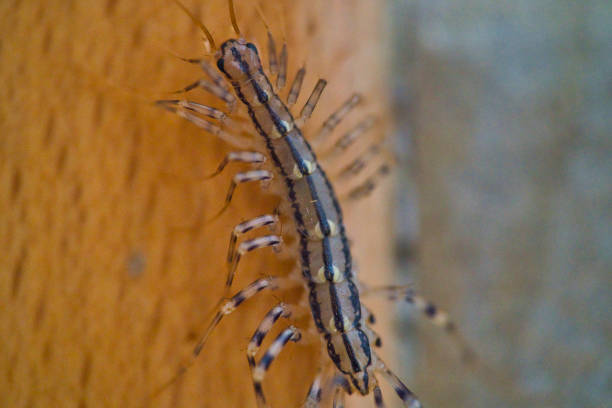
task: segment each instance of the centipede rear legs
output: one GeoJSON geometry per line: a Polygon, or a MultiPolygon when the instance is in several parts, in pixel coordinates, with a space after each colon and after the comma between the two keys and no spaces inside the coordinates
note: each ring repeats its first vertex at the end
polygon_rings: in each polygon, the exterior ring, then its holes
{"type": "Polygon", "coordinates": [[[403,301],[414,307],[428,320],[433,324],[441,329],[449,336],[461,353],[462,360],[466,363],[475,363],[477,359],[475,351],[470,347],[457,329],[456,325],[451,319],[448,313],[442,310],[434,304],[414,292],[410,287],[402,286],[368,287],[365,284],[362,293],[364,298],[378,295],[383,296],[392,301],[403,301]]]}

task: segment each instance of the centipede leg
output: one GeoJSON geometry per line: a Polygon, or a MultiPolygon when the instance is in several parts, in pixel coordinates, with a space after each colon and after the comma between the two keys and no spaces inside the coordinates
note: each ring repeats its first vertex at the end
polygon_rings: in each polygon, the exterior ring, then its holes
{"type": "Polygon", "coordinates": [[[189,121],[208,132],[216,136],[237,148],[243,148],[253,143],[253,141],[226,131],[221,126],[203,119],[194,113],[202,114],[209,117],[220,117],[225,114],[217,109],[189,101],[173,100],[159,100],[157,104],[168,110],[189,121]]]}
{"type": "Polygon", "coordinates": [[[286,83],[287,67],[287,61],[288,57],[287,52],[287,44],[283,43],[279,57],[279,71],[276,83],[276,89],[279,91],[283,89],[286,83]]]}
{"type": "Polygon", "coordinates": [[[243,163],[254,164],[263,164],[266,160],[266,156],[261,153],[254,151],[234,151],[228,153],[217,167],[217,169],[211,174],[202,178],[205,179],[209,179],[214,177],[221,173],[229,163],[239,162],[243,163]]]}
{"type": "Polygon", "coordinates": [[[270,310],[263,319],[251,338],[247,348],[247,360],[252,371],[255,367],[255,357],[265,337],[280,317],[287,318],[291,315],[291,313],[287,305],[281,302],[270,310]]]}
{"type": "Polygon", "coordinates": [[[306,72],[304,66],[296,72],[296,75],[291,85],[289,93],[287,99],[287,106],[290,108],[295,104],[299,95],[301,91],[302,86],[304,77],[306,72]]]}
{"type": "Polygon", "coordinates": [[[350,147],[364,134],[373,127],[376,122],[376,118],[372,115],[367,116],[367,117],[345,133],[338,139],[328,151],[324,151],[321,155],[323,159],[335,158],[346,151],[350,147]]]}
{"type": "Polygon", "coordinates": [[[264,408],[268,407],[262,385],[266,373],[273,361],[280,353],[289,341],[297,342],[301,339],[301,335],[298,329],[293,326],[290,326],[279,334],[256,365],[251,371],[252,375],[253,384],[256,396],[257,404],[259,408],[264,408]]]}
{"type": "Polygon", "coordinates": [[[390,300],[402,300],[413,306],[425,316],[431,323],[440,328],[454,341],[456,345],[461,351],[462,360],[466,363],[472,363],[477,360],[477,356],[457,329],[456,325],[450,318],[449,314],[439,308],[431,302],[425,299],[406,286],[392,286],[388,287],[372,288],[363,291],[364,296],[379,294],[385,295],[390,300]]]}
{"type": "Polygon", "coordinates": [[[323,79],[319,79],[309,97],[306,103],[302,109],[299,118],[295,120],[296,126],[300,127],[304,124],[307,119],[309,119],[317,104],[323,91],[327,84],[327,81],[323,79]]]}
{"type": "Polygon", "coordinates": [[[227,193],[225,201],[223,206],[221,210],[213,217],[208,221],[211,221],[219,217],[229,206],[233,197],[234,192],[238,185],[243,184],[248,182],[259,181],[263,182],[268,181],[272,179],[272,173],[266,170],[251,170],[253,171],[241,172],[236,174],[233,178],[227,193]]]}
{"type": "Polygon", "coordinates": [[[378,408],[385,408],[385,401],[383,400],[382,391],[381,391],[379,386],[377,385],[374,389],[374,405],[378,408]]]}
{"type": "Polygon", "coordinates": [[[325,374],[325,370],[320,370],[313,381],[310,386],[304,403],[302,408],[319,408],[322,396],[322,384],[324,380],[325,374]]]}
{"type": "Polygon", "coordinates": [[[268,50],[269,68],[271,76],[277,76],[279,69],[277,56],[276,45],[274,38],[269,30],[267,31],[268,43],[268,50]]]}
{"type": "Polygon", "coordinates": [[[320,145],[328,136],[342,120],[347,115],[360,103],[362,99],[359,94],[354,94],[345,102],[333,113],[324,121],[322,127],[313,139],[313,145],[320,145]]]}
{"type": "Polygon", "coordinates": [[[229,290],[233,281],[239,262],[243,255],[254,250],[269,247],[278,248],[282,242],[282,238],[277,235],[266,235],[245,241],[240,244],[234,256],[232,261],[229,265],[228,274],[226,282],[226,290],[229,290]]]}
{"type": "Polygon", "coordinates": [[[364,198],[368,196],[373,192],[376,187],[377,183],[382,179],[389,174],[390,170],[390,165],[385,163],[381,165],[376,169],[374,173],[359,185],[350,190],[348,193],[342,195],[352,201],[356,201],[364,198]]]}
{"type": "Polygon", "coordinates": [[[199,65],[202,70],[215,84],[228,90],[227,84],[225,78],[205,59],[199,59],[179,58],[188,63],[199,65]]]}
{"type": "MultiPolygon", "coordinates": [[[[414,393],[404,385],[400,379],[390,370],[386,366],[379,358],[379,367],[377,367],[377,371],[381,373],[390,384],[406,408],[422,408],[422,405],[414,393]]],[[[377,407],[383,407],[382,396],[379,389],[380,406],[377,400],[377,407]]],[[[377,399],[377,394],[375,391],[375,402],[377,399]]]]}
{"type": "Polygon", "coordinates": [[[346,181],[359,175],[373,159],[379,159],[383,156],[385,158],[385,162],[390,166],[394,161],[394,156],[383,147],[384,142],[378,142],[380,143],[375,143],[369,146],[367,150],[360,155],[355,159],[340,169],[333,177],[334,179],[346,181]]]}
{"type": "Polygon", "coordinates": [[[268,289],[273,290],[278,288],[278,283],[276,278],[261,278],[253,282],[238,292],[228,300],[221,299],[215,308],[215,314],[203,335],[194,348],[190,361],[186,364],[182,365],[174,376],[155,391],[151,396],[154,397],[159,394],[172,384],[186,372],[194,363],[197,357],[200,353],[210,335],[224,317],[232,313],[244,302],[263,290],[268,289]]]}
{"type": "Polygon", "coordinates": [[[233,110],[236,102],[236,98],[227,88],[209,80],[205,79],[200,79],[183,88],[171,93],[183,93],[188,92],[194,89],[199,87],[215,96],[220,99],[224,101],[230,110],[231,111],[233,110]]]}
{"type": "Polygon", "coordinates": [[[333,408],[344,408],[345,406],[345,401],[346,393],[345,389],[341,386],[339,386],[335,388],[333,398],[333,408]]]}
{"type": "Polygon", "coordinates": [[[277,213],[273,214],[265,214],[243,222],[235,226],[231,233],[229,246],[228,247],[227,262],[231,263],[234,258],[235,247],[239,236],[255,229],[265,226],[271,227],[279,223],[279,217],[277,213]]]}

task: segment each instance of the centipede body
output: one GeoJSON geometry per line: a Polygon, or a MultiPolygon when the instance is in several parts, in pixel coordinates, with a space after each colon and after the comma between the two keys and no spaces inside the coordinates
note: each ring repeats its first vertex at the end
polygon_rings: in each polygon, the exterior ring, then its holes
{"type": "MultiPolygon", "coordinates": [[[[278,95],[287,82],[287,46],[284,42],[277,60],[274,38],[268,30],[269,72],[265,72],[259,50],[255,44],[244,39],[237,26],[233,2],[229,1],[232,24],[238,38],[225,40],[217,48],[208,30],[202,27],[215,54],[214,63],[227,82],[223,84],[218,73],[213,72],[204,60],[187,60],[202,66],[210,80],[202,79],[184,88],[183,93],[199,87],[223,100],[231,112],[237,103],[246,109],[251,125],[251,136],[259,137],[259,146],[264,146],[270,161],[268,170],[261,169],[236,173],[232,180],[223,207],[211,220],[217,219],[229,206],[236,190],[241,184],[276,180],[280,189],[281,208],[290,220],[288,224],[293,236],[297,236],[296,265],[300,273],[311,318],[330,361],[322,364],[310,387],[304,406],[320,407],[322,391],[328,399],[333,393],[333,406],[342,406],[345,395],[355,392],[365,395],[372,394],[376,407],[384,407],[383,399],[379,385],[379,377],[386,378],[407,408],[421,407],[419,400],[380,359],[372,348],[380,345],[380,338],[367,326],[375,320],[362,304],[360,293],[364,288],[357,280],[339,199],[324,169],[302,131],[305,122],[309,120],[327,84],[326,80],[320,78],[297,117],[289,109],[298,98],[306,70],[300,67],[292,81],[286,102],[278,95]],[[277,73],[275,83],[268,75],[277,73]]],[[[262,384],[268,368],[288,343],[303,341],[303,330],[291,325],[280,333],[256,363],[255,357],[263,340],[281,315],[290,319],[296,306],[287,309],[281,304],[270,310],[252,337],[247,353],[258,407],[269,407],[262,384]]],[[[256,237],[237,244],[238,235],[267,225],[282,223],[276,215],[264,214],[237,225],[232,234],[228,256],[229,270],[226,282],[226,293],[230,292],[239,261],[249,252],[268,247],[277,248],[283,244],[283,236],[274,234],[256,237]]],[[[162,100],[157,103],[210,133],[241,148],[251,144],[225,128],[224,124],[202,119],[198,114],[214,119],[225,119],[227,114],[217,109],[188,100],[162,100]]],[[[290,275],[257,279],[227,300],[220,302],[214,318],[194,350],[194,357],[198,356],[209,336],[225,315],[231,314],[243,303],[263,291],[284,289],[292,279],[290,275]]],[[[361,95],[353,94],[324,121],[320,129],[311,139],[313,143],[322,144],[363,99],[361,95]]],[[[347,195],[349,200],[361,199],[371,193],[377,180],[389,172],[389,164],[383,164],[347,195]]],[[[341,153],[358,136],[372,127],[373,119],[368,116],[334,143],[334,154],[341,153]]],[[[257,151],[236,151],[227,155],[214,174],[220,173],[230,161],[262,163],[257,151]]],[[[424,304],[425,315],[435,323],[445,326],[448,319],[427,301],[420,301],[424,304]]],[[[357,160],[343,170],[342,174],[358,173],[366,167],[366,159],[357,160]]],[[[413,295],[398,286],[391,292],[405,296],[410,303],[413,295]]],[[[366,153],[374,157],[382,149],[375,143],[366,153]]],[[[454,332],[454,326],[448,324],[447,331],[454,332]]]]}

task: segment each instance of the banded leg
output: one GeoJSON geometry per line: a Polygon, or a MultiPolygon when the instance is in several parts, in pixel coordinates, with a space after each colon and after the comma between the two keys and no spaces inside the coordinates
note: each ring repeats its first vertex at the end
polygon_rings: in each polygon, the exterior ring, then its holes
{"type": "Polygon", "coordinates": [[[321,400],[322,394],[322,384],[324,380],[325,374],[325,370],[320,370],[310,386],[304,403],[302,408],[319,408],[321,400]]]}
{"type": "Polygon", "coordinates": [[[377,168],[373,175],[369,177],[362,183],[349,191],[346,195],[348,199],[353,200],[359,200],[364,198],[370,195],[374,190],[378,182],[387,175],[389,174],[390,170],[390,166],[387,164],[383,164],[377,168]]]}
{"type": "Polygon", "coordinates": [[[230,93],[230,90],[225,79],[207,60],[203,59],[192,59],[180,58],[184,61],[193,64],[199,65],[202,70],[212,81],[216,85],[224,89],[230,93]]]}
{"type": "Polygon", "coordinates": [[[151,397],[158,395],[175,382],[192,366],[200,353],[210,335],[220,322],[223,317],[232,313],[245,301],[251,298],[258,293],[265,289],[269,289],[273,290],[278,288],[278,283],[275,278],[262,278],[253,282],[233,296],[228,300],[221,299],[215,308],[216,312],[211,322],[193,350],[190,360],[187,364],[182,365],[174,376],[151,394],[151,397]]]}
{"type": "Polygon", "coordinates": [[[241,184],[254,181],[259,181],[263,182],[268,181],[272,179],[272,173],[266,170],[251,170],[253,171],[241,172],[236,174],[233,178],[227,193],[224,205],[220,211],[213,217],[208,221],[211,221],[219,217],[229,206],[233,197],[236,187],[241,184]]]}
{"type": "Polygon", "coordinates": [[[471,363],[477,361],[477,355],[467,343],[467,342],[459,332],[455,323],[451,320],[449,315],[434,304],[419,295],[415,294],[411,288],[406,286],[387,286],[389,287],[369,288],[363,291],[363,296],[381,294],[385,296],[390,300],[403,300],[413,306],[425,316],[431,323],[445,331],[450,338],[454,341],[456,345],[461,351],[462,360],[466,363],[471,363]]]}
{"type": "Polygon", "coordinates": [[[228,164],[236,162],[254,164],[263,164],[267,159],[264,154],[254,151],[232,151],[227,154],[219,164],[214,172],[205,176],[185,176],[174,174],[167,172],[162,172],[162,175],[168,177],[188,178],[194,181],[208,180],[220,174],[228,164]]]}
{"type": "Polygon", "coordinates": [[[235,151],[233,152],[229,152],[224,158],[213,173],[209,175],[204,177],[203,179],[209,179],[214,177],[221,173],[224,169],[229,163],[237,162],[253,164],[263,164],[266,160],[266,156],[261,153],[253,151],[235,151]]]}
{"type": "Polygon", "coordinates": [[[279,218],[278,213],[273,214],[267,214],[256,217],[241,223],[235,226],[231,234],[229,246],[228,247],[227,262],[230,263],[234,260],[234,252],[236,243],[239,236],[252,230],[265,226],[269,226],[271,227],[279,222],[279,218]]]}
{"type": "Polygon", "coordinates": [[[323,157],[328,156],[332,158],[338,157],[342,153],[346,151],[350,147],[365,133],[373,127],[376,122],[375,116],[368,116],[340,137],[334,144],[329,151],[323,153],[323,157]]]}
{"type": "Polygon", "coordinates": [[[215,96],[224,101],[230,110],[232,112],[235,106],[236,100],[235,96],[225,87],[213,82],[206,79],[200,79],[183,88],[171,93],[181,93],[188,92],[194,89],[199,87],[215,96]]]}
{"type": "Polygon", "coordinates": [[[263,319],[251,338],[247,348],[247,360],[252,371],[255,367],[255,357],[265,337],[269,332],[273,326],[280,317],[287,318],[291,315],[291,313],[287,305],[281,302],[270,310],[263,319]]]}
{"type": "Polygon", "coordinates": [[[242,242],[239,246],[232,261],[229,265],[228,274],[226,284],[226,290],[229,290],[233,281],[238,264],[243,255],[254,250],[267,247],[278,248],[282,242],[282,238],[277,235],[267,235],[242,242]]]}
{"type": "Polygon", "coordinates": [[[290,88],[290,91],[287,98],[287,105],[290,109],[294,105],[298,98],[301,91],[302,86],[305,73],[305,68],[303,67],[298,70],[290,88]]]}
{"type": "Polygon", "coordinates": [[[376,385],[373,391],[375,404],[376,408],[385,408],[385,406],[382,395],[382,391],[378,385],[376,385]]]}
{"type": "MultiPolygon", "coordinates": [[[[405,386],[399,378],[390,370],[386,366],[378,357],[379,362],[379,366],[376,370],[381,373],[394,389],[399,398],[401,399],[405,407],[410,408],[422,408],[422,405],[419,401],[415,394],[405,386]]],[[[380,404],[382,404],[382,395],[379,391],[380,400],[380,404]]],[[[376,399],[376,392],[375,394],[375,401],[376,399]]]]}
{"type": "Polygon", "coordinates": [[[267,405],[262,385],[266,373],[273,361],[280,353],[289,341],[297,342],[301,339],[301,335],[297,328],[290,326],[278,335],[263,356],[252,370],[252,377],[257,403],[259,408],[265,408],[269,405],[267,405]]]}
{"type": "Polygon", "coordinates": [[[307,119],[309,119],[317,104],[323,91],[327,84],[327,81],[323,79],[319,79],[314,88],[306,103],[302,109],[299,117],[295,122],[298,127],[300,127],[304,124],[307,119]]]}
{"type": "Polygon", "coordinates": [[[155,102],[157,104],[173,112],[175,112],[177,108],[181,108],[195,112],[210,118],[217,119],[221,122],[228,120],[229,118],[225,113],[215,108],[197,103],[192,101],[175,99],[176,100],[159,100],[155,102]]]}
{"type": "Polygon", "coordinates": [[[194,114],[198,113],[208,117],[219,119],[223,118],[222,123],[226,123],[230,120],[224,113],[214,108],[189,101],[175,100],[160,100],[155,103],[173,113],[191,122],[197,126],[227,142],[235,147],[241,148],[252,144],[252,141],[243,137],[228,132],[218,125],[208,121],[194,114]]]}
{"type": "Polygon", "coordinates": [[[386,151],[383,147],[383,142],[370,145],[367,150],[341,169],[334,177],[340,180],[345,180],[349,178],[354,177],[361,173],[371,161],[373,159],[377,156],[386,153],[388,157],[387,158],[389,162],[393,162],[393,158],[392,154],[386,151]]]}
{"type": "MultiPolygon", "coordinates": [[[[220,174],[229,163],[238,162],[253,164],[260,164],[266,162],[266,156],[258,152],[252,151],[234,151],[227,154],[217,167],[217,168],[211,175],[200,177],[190,177],[197,180],[208,180],[220,174]]],[[[202,217],[203,203],[201,199],[197,204],[194,218],[191,222],[177,226],[173,226],[172,229],[174,232],[189,231],[196,232],[202,225],[202,217]]],[[[178,175],[166,172],[162,172],[163,177],[174,178],[178,175]]],[[[214,220],[214,219],[221,214],[218,214],[208,221],[214,220]]]]}
{"type": "Polygon", "coordinates": [[[334,381],[333,398],[333,408],[344,408],[345,404],[345,398],[347,393],[350,394],[351,389],[349,384],[347,380],[342,376],[337,376],[334,381]]]}
{"type": "Polygon", "coordinates": [[[279,68],[277,56],[276,45],[273,37],[265,22],[264,23],[267,29],[268,45],[268,50],[269,68],[271,76],[277,76],[279,68]]]}
{"type": "Polygon", "coordinates": [[[279,71],[276,83],[276,88],[278,92],[283,89],[285,85],[286,81],[287,69],[287,58],[288,60],[287,51],[287,44],[283,43],[279,57],[279,71]]]}
{"type": "Polygon", "coordinates": [[[333,393],[332,398],[332,404],[333,408],[344,408],[346,394],[351,394],[351,386],[346,378],[342,374],[338,373],[333,377],[329,383],[326,388],[328,389],[333,393]]]}
{"type": "Polygon", "coordinates": [[[333,408],[344,408],[345,406],[345,398],[346,394],[344,389],[340,387],[339,387],[335,389],[333,399],[333,408]]]}
{"type": "Polygon", "coordinates": [[[277,286],[274,278],[262,278],[253,282],[230,298],[230,299],[224,302],[223,303],[223,298],[217,307],[218,310],[201,338],[195,347],[193,353],[193,357],[197,357],[201,351],[211,333],[217,326],[224,316],[228,315],[235,311],[243,302],[251,298],[258,293],[265,289],[275,289],[279,286],[277,286]]]}
{"type": "Polygon", "coordinates": [[[314,138],[313,141],[314,144],[321,144],[342,120],[351,110],[360,103],[362,99],[359,94],[354,94],[344,103],[331,115],[325,120],[322,127],[318,133],[314,138]]]}

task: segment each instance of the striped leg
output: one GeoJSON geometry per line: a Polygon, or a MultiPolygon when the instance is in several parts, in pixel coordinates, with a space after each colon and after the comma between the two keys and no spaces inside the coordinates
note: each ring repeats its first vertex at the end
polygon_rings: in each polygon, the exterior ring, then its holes
{"type": "Polygon", "coordinates": [[[201,351],[210,334],[217,326],[224,316],[228,315],[235,311],[237,307],[241,305],[245,301],[249,299],[264,289],[276,289],[277,286],[274,278],[264,278],[254,281],[242,290],[238,292],[227,301],[223,302],[223,300],[219,303],[217,312],[200,340],[195,347],[192,356],[197,357],[201,351]]]}
{"type": "Polygon", "coordinates": [[[276,83],[276,89],[279,91],[283,89],[285,85],[286,81],[287,69],[287,58],[288,60],[287,51],[287,44],[283,43],[279,57],[279,71],[276,83]]]}
{"type": "MultiPolygon", "coordinates": [[[[279,68],[276,49],[276,45],[273,37],[269,29],[267,30],[268,44],[268,50],[269,68],[271,76],[277,76],[279,68]]],[[[268,28],[267,23],[265,28],[268,28]]]]}
{"type": "Polygon", "coordinates": [[[247,348],[247,360],[252,371],[255,367],[255,357],[265,337],[269,332],[273,326],[280,317],[287,318],[291,315],[291,313],[287,305],[281,302],[270,310],[263,319],[251,338],[247,348]]]}
{"type": "Polygon", "coordinates": [[[255,229],[265,226],[271,227],[279,223],[279,218],[277,213],[273,214],[267,214],[256,217],[236,225],[233,230],[230,238],[230,242],[228,247],[227,262],[231,263],[234,258],[235,247],[239,236],[255,229]]]}
{"type": "MultiPolygon", "coordinates": [[[[234,151],[227,154],[213,173],[207,176],[199,177],[192,177],[193,179],[202,180],[210,179],[220,174],[229,163],[238,162],[253,164],[260,164],[266,162],[266,156],[258,152],[252,151],[234,151]]],[[[196,206],[197,207],[192,221],[188,223],[171,227],[174,233],[187,231],[196,232],[202,225],[202,207],[203,203],[201,199],[196,206]]],[[[162,176],[174,179],[178,175],[165,172],[162,172],[162,176]]],[[[225,206],[221,211],[208,221],[209,222],[213,220],[220,215],[226,208],[225,206]]]]}
{"type": "Polygon", "coordinates": [[[356,158],[348,164],[341,168],[340,171],[333,177],[342,180],[346,180],[355,177],[361,173],[373,159],[378,159],[380,162],[380,156],[384,157],[387,163],[392,163],[395,161],[392,153],[387,150],[384,146],[384,142],[379,142],[370,145],[366,151],[362,153],[356,158]]]}
{"type": "Polygon", "coordinates": [[[227,115],[221,111],[208,106],[199,104],[195,102],[183,100],[158,100],[156,104],[169,111],[174,113],[210,133],[218,137],[228,143],[239,148],[250,145],[254,142],[246,138],[229,132],[216,124],[203,119],[195,114],[196,113],[212,118],[218,119],[225,124],[229,122],[227,115]]]}
{"type": "Polygon", "coordinates": [[[308,391],[307,396],[302,408],[319,408],[321,400],[322,394],[322,384],[324,380],[325,374],[325,370],[320,370],[319,372],[311,384],[308,391]]]}
{"type": "Polygon", "coordinates": [[[465,363],[473,363],[477,360],[477,356],[457,329],[456,325],[445,311],[441,310],[434,304],[414,293],[414,291],[408,287],[404,286],[390,286],[388,287],[383,287],[367,289],[362,294],[366,296],[378,294],[386,296],[390,300],[403,300],[412,305],[418,310],[431,322],[445,331],[456,344],[461,351],[462,359],[465,363]]]}
{"type": "Polygon", "coordinates": [[[282,238],[277,235],[267,235],[259,237],[250,240],[244,241],[239,245],[234,257],[229,266],[228,274],[226,284],[226,290],[230,289],[236,271],[240,260],[243,255],[254,250],[267,247],[278,248],[282,242],[282,238]]]}
{"type": "Polygon", "coordinates": [[[330,391],[333,393],[332,396],[333,408],[344,408],[346,395],[352,393],[351,385],[343,374],[337,373],[326,386],[327,390],[324,392],[330,391]]]}
{"type": "Polygon", "coordinates": [[[256,396],[257,404],[259,408],[264,408],[268,407],[262,386],[265,375],[271,364],[289,341],[297,342],[301,339],[301,335],[297,328],[290,326],[278,335],[278,336],[269,347],[264,355],[252,370],[252,376],[253,384],[256,396]]]}
{"type": "Polygon", "coordinates": [[[373,391],[375,404],[376,408],[385,408],[385,406],[382,395],[382,391],[378,385],[376,385],[373,391]]]}
{"type": "Polygon", "coordinates": [[[174,93],[187,92],[197,87],[199,87],[211,93],[224,101],[232,112],[236,102],[236,99],[229,87],[225,79],[209,62],[204,59],[192,59],[180,58],[184,61],[193,64],[199,65],[203,72],[209,77],[210,81],[205,79],[201,79],[174,93]]]}
{"type": "Polygon", "coordinates": [[[322,127],[318,133],[313,140],[314,145],[320,145],[329,135],[348,113],[356,106],[360,103],[362,99],[359,94],[353,94],[346,102],[342,104],[338,110],[337,110],[325,120],[322,127]]]}
{"type": "Polygon", "coordinates": [[[215,96],[224,101],[230,110],[233,111],[236,103],[236,97],[226,88],[206,79],[200,79],[183,88],[171,93],[181,93],[188,92],[196,88],[200,88],[210,93],[215,96]]]}
{"type": "Polygon", "coordinates": [[[350,200],[355,201],[365,198],[371,194],[374,190],[378,182],[387,175],[389,174],[390,170],[390,164],[382,164],[377,168],[375,172],[359,185],[350,190],[345,196],[350,200]]]}
{"type": "MultiPolygon", "coordinates": [[[[379,366],[376,370],[381,373],[394,389],[399,398],[401,399],[405,407],[410,408],[422,408],[422,405],[419,401],[415,394],[410,391],[392,371],[388,369],[384,363],[378,358],[379,362],[379,366]]],[[[379,390],[380,404],[376,406],[384,406],[382,402],[382,395],[379,390]]],[[[375,394],[375,400],[377,399],[376,396],[376,391],[375,394]]]]}
{"type": "Polygon", "coordinates": [[[305,73],[305,68],[303,67],[298,70],[290,88],[290,91],[287,98],[287,105],[290,109],[294,105],[298,98],[301,91],[302,86],[305,73]]]}
{"type": "Polygon", "coordinates": [[[328,158],[336,158],[350,147],[365,133],[373,127],[376,122],[375,116],[370,115],[340,137],[334,144],[329,151],[323,152],[324,159],[328,158]]]}
{"type": "Polygon", "coordinates": [[[225,79],[207,60],[203,59],[189,59],[181,58],[183,61],[194,64],[200,65],[201,68],[205,73],[212,81],[216,85],[220,87],[229,92],[230,91],[228,87],[225,79]]]}
{"type": "Polygon", "coordinates": [[[235,311],[243,302],[251,298],[258,293],[265,289],[273,290],[278,288],[278,281],[274,278],[262,278],[253,282],[230,298],[229,300],[222,299],[216,306],[216,312],[210,324],[197,344],[194,348],[190,361],[186,364],[182,365],[174,376],[151,394],[151,397],[158,395],[175,382],[193,365],[210,335],[220,322],[224,316],[228,315],[235,311]]]}
{"type": "Polygon", "coordinates": [[[234,151],[228,153],[224,158],[217,168],[213,173],[209,175],[204,177],[203,179],[208,179],[212,178],[221,173],[224,169],[229,163],[238,162],[253,164],[263,164],[266,160],[266,156],[261,153],[253,151],[234,151]]]}
{"type": "Polygon", "coordinates": [[[327,84],[327,81],[323,79],[319,79],[314,88],[306,103],[302,109],[299,117],[295,122],[296,126],[300,127],[304,124],[307,119],[309,119],[317,104],[323,91],[327,84]]]}
{"type": "Polygon", "coordinates": [[[343,408],[345,407],[345,403],[346,391],[342,386],[337,386],[334,391],[333,400],[333,408],[343,408]]]}
{"type": "Polygon", "coordinates": [[[159,100],[155,103],[175,113],[177,109],[181,108],[195,112],[210,118],[217,119],[222,122],[228,119],[228,116],[223,112],[215,108],[197,103],[195,102],[182,99],[175,99],[173,100],[159,100]]]}
{"type": "Polygon", "coordinates": [[[233,195],[237,186],[244,183],[256,181],[260,181],[263,182],[271,180],[273,176],[271,172],[266,170],[251,170],[253,171],[241,172],[236,174],[233,178],[227,193],[224,205],[220,211],[213,217],[208,221],[211,221],[219,217],[229,206],[233,197],[233,195]]]}
{"type": "MultiPolygon", "coordinates": [[[[203,176],[185,177],[194,180],[208,180],[220,174],[228,164],[237,162],[241,163],[258,164],[262,164],[267,160],[266,156],[261,153],[254,151],[233,151],[226,154],[226,155],[217,167],[215,171],[209,175],[203,176]]],[[[162,174],[167,177],[184,177],[174,174],[163,172],[162,174]]]]}

